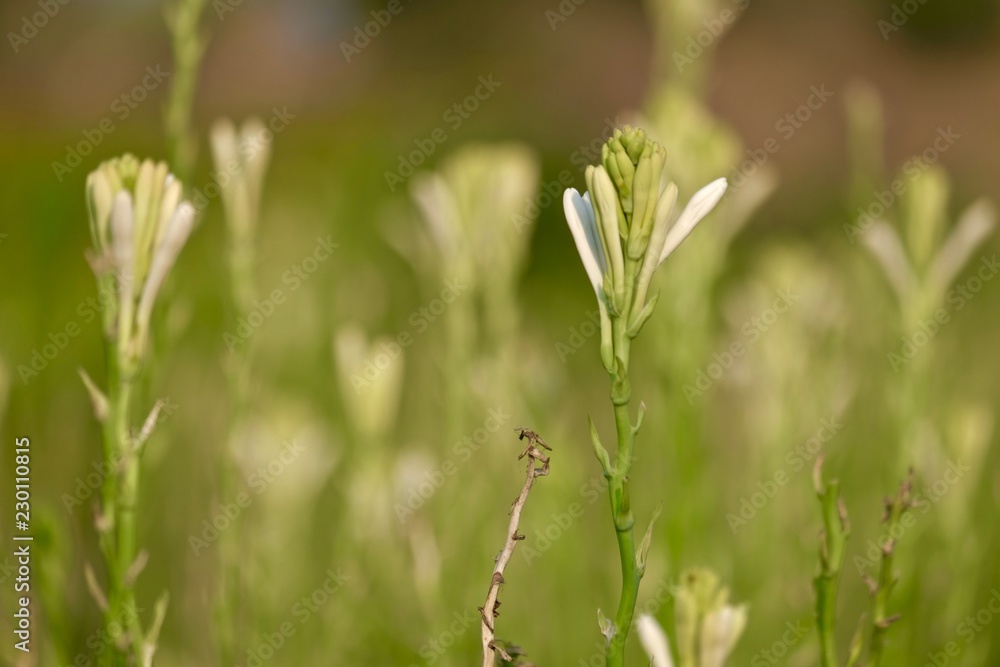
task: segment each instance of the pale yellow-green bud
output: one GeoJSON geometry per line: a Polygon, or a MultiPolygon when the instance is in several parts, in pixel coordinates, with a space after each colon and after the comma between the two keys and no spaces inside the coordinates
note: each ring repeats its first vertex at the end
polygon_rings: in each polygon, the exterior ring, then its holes
{"type": "Polygon", "coordinates": [[[616,312],[622,312],[624,307],[625,285],[624,260],[619,228],[619,216],[620,206],[615,188],[603,166],[598,166],[588,170],[590,193],[598,225],[609,260],[608,264],[613,282],[613,298],[616,312]]]}
{"type": "Polygon", "coordinates": [[[631,219],[633,208],[633,194],[632,189],[635,172],[635,167],[626,153],[624,148],[618,138],[614,137],[602,147],[602,161],[618,191],[623,211],[627,218],[631,219]]]}

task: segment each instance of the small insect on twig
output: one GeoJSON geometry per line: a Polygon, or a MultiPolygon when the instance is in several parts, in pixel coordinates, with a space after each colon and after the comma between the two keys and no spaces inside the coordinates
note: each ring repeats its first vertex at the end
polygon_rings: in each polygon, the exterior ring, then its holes
{"type": "Polygon", "coordinates": [[[515,659],[502,645],[498,645],[495,640],[494,619],[499,616],[499,588],[504,582],[503,573],[512,555],[518,541],[523,540],[525,535],[518,533],[519,518],[536,477],[549,475],[550,460],[539,447],[551,452],[551,449],[537,433],[527,428],[517,427],[519,440],[527,440],[528,444],[517,460],[528,458],[525,481],[520,493],[512,506],[505,545],[496,559],[486,602],[480,609],[482,624],[483,667],[494,667],[495,657],[498,653],[504,661],[511,662],[515,659]]]}
{"type": "Polygon", "coordinates": [[[515,427],[515,432],[517,432],[520,440],[528,439],[530,443],[539,445],[548,451],[552,451],[552,449],[536,432],[525,427],[515,427]]]}

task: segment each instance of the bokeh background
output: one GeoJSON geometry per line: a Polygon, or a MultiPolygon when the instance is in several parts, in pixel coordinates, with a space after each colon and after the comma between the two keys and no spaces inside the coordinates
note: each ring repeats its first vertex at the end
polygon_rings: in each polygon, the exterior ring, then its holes
{"type": "MultiPolygon", "coordinates": [[[[682,0],[476,3],[410,0],[355,54],[344,49],[385,2],[208,2],[201,25],[208,36],[192,109],[198,156],[188,188],[204,190],[214,179],[207,131],[216,118],[289,117],[274,137],[255,241],[253,280],[259,299],[280,288],[288,298],[231,351],[226,339],[249,314],[233,306],[222,203],[211,197],[169,283],[135,421],[159,397],[171,405],[144,454],[139,543],[151,556],[137,589],[145,618],[162,589],[172,596],[156,662],[161,665],[221,664],[220,645],[228,644],[235,664],[469,665],[479,659],[478,613],[522,473],[515,426],[536,429],[553,447],[552,474],[535,488],[521,526],[528,537],[507,573],[497,634],[520,645],[538,665],[600,664],[597,611],[617,604],[618,562],[600,475],[588,441],[587,414],[610,442],[613,424],[592,324],[593,297],[562,216],[559,194],[567,183],[578,188],[609,124],[638,121],[663,141],[682,201],[718,175],[740,185],[672,258],[659,279],[660,305],[634,349],[634,393],[648,408],[631,489],[640,525],[663,503],[639,603],[672,632],[672,587],[686,567],[710,566],[749,610],[749,622],[729,664],[818,665],[815,632],[788,642],[787,622],[811,627],[820,517],[810,473],[820,438],[828,477],[839,477],[853,528],[841,582],[839,638],[843,651],[870,600],[862,576],[878,569],[866,560],[881,531],[882,501],[915,466],[914,490],[927,501],[900,537],[887,665],[925,665],[951,641],[962,650],[946,664],[1000,665],[1000,622],[987,607],[1000,586],[997,525],[1000,485],[994,418],[1000,402],[996,340],[1000,286],[988,269],[1000,243],[993,233],[965,234],[966,253],[946,285],[932,285],[926,269],[950,236],[974,201],[1000,199],[1000,52],[996,2],[686,2],[682,0]],[[888,237],[858,221],[897,176],[904,185],[877,216],[900,234],[917,277],[909,289],[894,289],[888,237]],[[241,487],[253,500],[202,548],[193,543],[233,500],[241,487]],[[386,182],[436,130],[445,138],[400,185],[386,182]],[[326,237],[338,247],[293,289],[288,276],[326,237]],[[462,201],[459,224],[442,236],[440,182],[462,201]],[[956,136],[927,169],[904,170],[949,130],[956,136]],[[929,336],[925,324],[940,307],[949,318],[929,336]],[[447,280],[466,287],[438,309],[447,280]],[[231,364],[246,364],[237,402],[231,364]],[[482,78],[500,85],[470,104],[482,78]],[[333,575],[336,592],[307,603],[333,575]],[[275,648],[274,632],[289,622],[294,631],[275,648]],[[909,341],[913,358],[891,360],[909,341]]],[[[123,153],[169,158],[163,119],[171,85],[170,74],[124,114],[120,101],[153,68],[175,71],[160,2],[67,2],[24,44],[10,39],[39,8],[36,2],[2,3],[0,187],[0,428],[3,438],[3,541],[12,526],[12,442],[27,434],[33,446],[36,649],[26,658],[4,641],[0,660],[19,665],[88,664],[101,616],[84,583],[87,563],[101,573],[86,479],[100,460],[100,434],[77,368],[103,380],[100,328],[83,314],[96,289],[88,263],[84,180],[100,161],[123,153]],[[53,167],[109,117],[113,126],[67,174],[53,167]],[[35,374],[22,370],[70,322],[81,330],[35,374]]],[[[3,609],[13,609],[12,575],[4,568],[3,609]]],[[[647,664],[634,639],[629,664],[647,664]]],[[[988,220],[985,203],[969,215],[988,220]]]]}

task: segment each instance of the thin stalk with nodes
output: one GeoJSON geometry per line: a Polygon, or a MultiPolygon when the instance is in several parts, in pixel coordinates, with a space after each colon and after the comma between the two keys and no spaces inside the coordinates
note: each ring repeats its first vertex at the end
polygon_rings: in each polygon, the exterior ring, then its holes
{"type": "Polygon", "coordinates": [[[623,666],[625,649],[652,536],[653,518],[640,544],[636,545],[629,481],[636,437],[640,429],[645,408],[641,403],[633,424],[629,372],[631,340],[637,336],[655,308],[658,294],[647,299],[650,281],[655,271],[721,199],[727,188],[726,179],[719,178],[697,192],[678,217],[672,216],[678,188],[672,183],[664,184],[665,149],[647,137],[643,130],[626,127],[617,131],[603,147],[601,164],[586,167],[587,192],[582,196],[573,188],[564,193],[565,214],[577,248],[596,295],[601,317],[601,360],[611,379],[611,399],[616,425],[617,446],[614,464],[591,419],[590,428],[594,450],[606,477],[621,566],[622,579],[618,606],[614,619],[606,619],[599,613],[599,622],[607,643],[606,664],[611,667],[623,666]]]}
{"type": "Polygon", "coordinates": [[[143,447],[158,422],[162,402],[157,402],[137,432],[132,426],[134,387],[148,360],[150,319],[159,291],[194,225],[194,207],[182,200],[182,185],[168,173],[167,165],[127,155],[101,164],[87,179],[87,205],[93,249],[88,256],[102,296],[102,320],[107,362],[107,391],[103,393],[84,371],[80,371],[102,429],[104,462],[110,471],[101,488],[101,502],[95,521],[106,573],[106,588],[102,588],[89,566],[85,572],[88,586],[104,615],[104,635],[116,640],[100,657],[100,664],[106,667],[130,664],[151,665],[167,606],[166,593],[157,602],[151,627],[143,631],[133,587],[146,561],[146,553],[138,550],[137,519],[143,447]]]}

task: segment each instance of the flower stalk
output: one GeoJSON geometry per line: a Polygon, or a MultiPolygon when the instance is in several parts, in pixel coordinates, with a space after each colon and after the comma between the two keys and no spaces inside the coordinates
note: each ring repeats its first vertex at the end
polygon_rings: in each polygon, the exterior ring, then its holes
{"type": "Polygon", "coordinates": [[[151,313],[160,289],[194,225],[194,208],[180,200],[182,185],[168,173],[166,163],[140,162],[130,154],[101,164],[87,179],[87,203],[93,248],[89,258],[102,294],[114,294],[115,299],[102,299],[108,387],[106,396],[84,372],[80,373],[103,431],[103,454],[110,473],[103,482],[96,526],[107,575],[107,593],[91,578],[91,589],[104,614],[104,632],[117,640],[100,658],[102,665],[151,664],[166,608],[165,597],[157,604],[150,632],[144,632],[138,615],[134,587],[147,557],[137,549],[137,507],[140,489],[140,465],[143,446],[158,421],[161,402],[155,405],[137,433],[131,427],[133,388],[147,358],[151,313]]]}
{"type": "Polygon", "coordinates": [[[196,155],[196,139],[190,127],[193,104],[200,62],[207,44],[207,36],[201,28],[201,17],[207,4],[206,0],[174,0],[166,9],[165,17],[170,36],[175,71],[165,115],[165,126],[171,152],[171,162],[182,180],[188,180],[192,174],[196,155]]]}
{"type": "MultiPolygon", "coordinates": [[[[253,116],[239,127],[227,118],[217,120],[210,130],[210,146],[216,171],[229,173],[229,181],[221,192],[228,248],[227,260],[230,302],[236,316],[252,312],[257,293],[253,277],[263,186],[271,154],[271,143],[255,141],[267,130],[261,120],[253,116]]],[[[220,550],[222,563],[221,589],[215,612],[221,664],[232,664],[241,646],[252,605],[246,605],[243,595],[244,579],[239,563],[242,546],[241,524],[234,524],[221,538],[220,550]]],[[[229,448],[225,455],[222,473],[222,492],[227,499],[245,491],[238,464],[233,457],[245,438],[252,406],[250,391],[253,340],[231,345],[225,364],[227,382],[233,405],[229,421],[227,443],[229,448]]]]}
{"type": "Polygon", "coordinates": [[[606,665],[623,666],[625,649],[651,540],[652,523],[637,549],[634,533],[635,519],[631,506],[629,477],[634,456],[635,439],[641,425],[645,406],[640,405],[636,423],[631,419],[630,346],[654,310],[658,295],[649,298],[649,285],[656,268],[672,253],[721,198],[726,189],[726,179],[719,179],[697,192],[677,219],[671,218],[678,194],[675,184],[662,184],[666,152],[659,144],[648,139],[644,131],[627,127],[617,130],[602,150],[602,164],[586,168],[587,192],[582,196],[573,188],[564,193],[564,210],[577,248],[597,298],[601,317],[601,360],[611,379],[611,399],[615,419],[617,448],[613,464],[591,421],[591,434],[595,453],[608,480],[609,498],[621,565],[621,588],[615,620],[600,623],[607,642],[606,665]]]}

